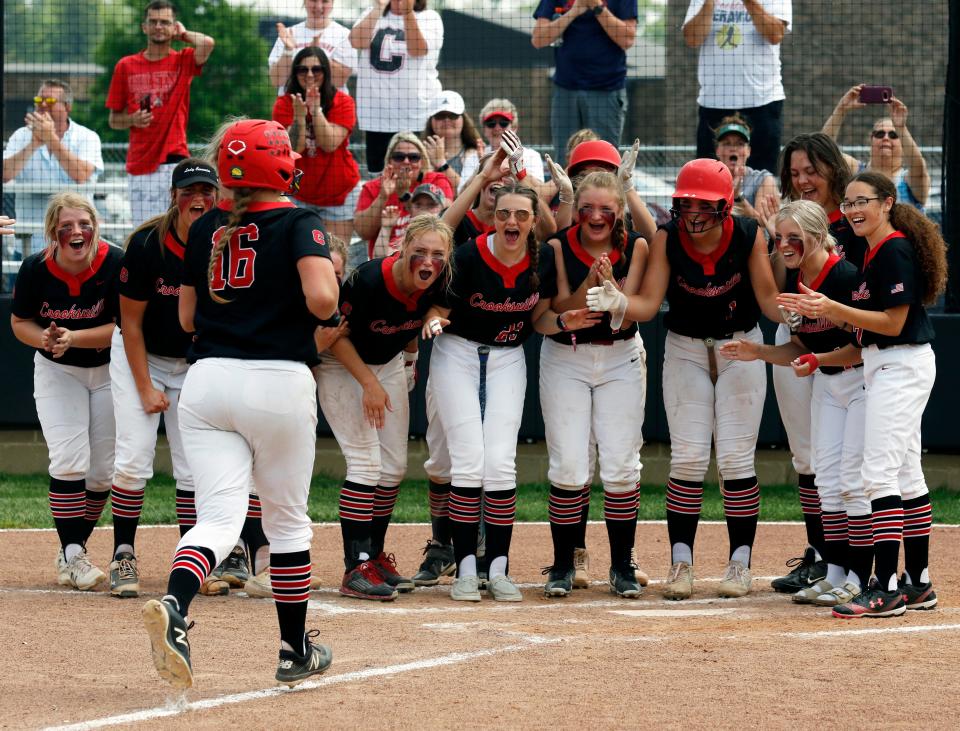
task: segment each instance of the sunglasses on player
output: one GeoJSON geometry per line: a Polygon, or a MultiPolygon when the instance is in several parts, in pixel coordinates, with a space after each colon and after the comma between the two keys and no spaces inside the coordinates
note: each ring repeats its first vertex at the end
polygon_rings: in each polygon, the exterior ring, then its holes
{"type": "Polygon", "coordinates": [[[513,214],[518,223],[525,223],[532,215],[531,211],[520,209],[497,209],[494,214],[498,220],[502,222],[507,222],[513,214]]]}

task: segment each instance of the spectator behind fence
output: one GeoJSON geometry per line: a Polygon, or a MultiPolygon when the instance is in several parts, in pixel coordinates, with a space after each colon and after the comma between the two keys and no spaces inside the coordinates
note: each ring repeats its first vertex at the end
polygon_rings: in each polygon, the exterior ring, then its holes
{"type": "Polygon", "coordinates": [[[372,257],[380,229],[384,207],[395,206],[399,212],[388,240],[391,241],[403,235],[411,217],[409,205],[417,188],[423,184],[436,185],[446,198],[444,205],[448,206],[454,197],[453,189],[444,173],[423,170],[428,166],[426,149],[422,141],[412,132],[399,132],[390,139],[386,152],[386,165],[381,176],[365,183],[362,188],[354,219],[354,227],[358,235],[368,242],[367,256],[372,257]]]}
{"type": "Polygon", "coordinates": [[[350,43],[360,52],[356,89],[359,125],[365,133],[367,168],[370,173],[380,173],[384,168],[385,152],[394,134],[401,131],[421,129],[431,111],[431,107],[442,90],[436,68],[444,36],[442,21],[438,12],[426,8],[427,0],[375,0],[375,4],[363,13],[350,32],[350,43]]]}
{"type": "MultiPolygon", "coordinates": [[[[482,134],[491,151],[499,150],[503,134],[508,128],[516,133],[519,129],[519,114],[516,106],[508,99],[495,98],[487,102],[481,110],[482,134]]],[[[530,147],[523,147],[523,161],[528,177],[524,182],[539,189],[544,179],[544,166],[542,157],[538,152],[530,147]],[[535,181],[530,180],[531,176],[535,181]]],[[[466,160],[462,171],[460,190],[464,189],[467,181],[477,171],[478,161],[466,160]]]]}
{"type": "Polygon", "coordinates": [[[422,135],[432,168],[436,171],[444,173],[450,182],[454,192],[459,189],[463,181],[462,172],[468,160],[474,169],[484,149],[484,144],[472,118],[465,111],[464,100],[458,92],[446,90],[442,93],[433,106],[422,135]]]}
{"type": "Polygon", "coordinates": [[[133,227],[147,219],[165,212],[169,204],[169,183],[174,166],[189,155],[186,136],[192,78],[198,75],[214,48],[214,39],[201,33],[189,31],[177,20],[174,6],[167,0],[154,0],[146,6],[141,27],[148,40],[146,50],[122,58],[116,65],[106,101],[111,129],[130,129],[126,167],[129,177],[129,192],[133,227]],[[174,39],[192,46],[179,51],[172,50],[174,39]]]}
{"type": "Polygon", "coordinates": [[[302,155],[297,165],[303,172],[299,189],[293,196],[300,206],[315,211],[323,220],[328,231],[349,242],[353,232],[353,216],[359,193],[359,168],[348,148],[349,136],[356,123],[355,101],[333,85],[331,62],[319,47],[306,47],[297,53],[285,87],[286,93],[276,99],[272,118],[286,127],[294,150],[302,155]]]}
{"type": "Polygon", "coordinates": [[[776,196],[778,192],[774,175],[765,169],[757,170],[745,164],[751,153],[751,127],[738,113],[723,118],[714,133],[716,157],[727,166],[733,176],[734,188],[733,214],[760,219],[754,207],[758,198],[762,199],[771,195],[776,196]]]}
{"type": "MultiPolygon", "coordinates": [[[[34,111],[27,113],[23,126],[13,132],[4,150],[3,165],[3,183],[42,183],[50,186],[49,191],[30,193],[17,193],[15,201],[16,216],[21,224],[42,224],[49,199],[63,184],[95,182],[104,168],[101,150],[101,141],[97,133],[70,119],[73,97],[71,87],[65,81],[49,79],[42,82],[38,94],[34,99],[34,111]]],[[[25,237],[26,256],[36,252],[44,245],[42,234],[25,237]]]]}
{"type": "MultiPolygon", "coordinates": [[[[870,157],[867,163],[846,154],[842,155],[850,168],[851,176],[866,170],[878,172],[891,179],[896,187],[899,201],[914,206],[923,213],[929,193],[931,181],[927,166],[920,149],[907,127],[908,109],[902,101],[894,97],[884,108],[888,115],[875,120],[870,136],[870,157]]],[[[836,140],[848,112],[869,106],[859,100],[862,83],[854,86],[843,95],[822,128],[822,132],[836,140]]]]}
{"type": "Polygon", "coordinates": [[[619,147],[627,109],[626,78],[627,67],[626,52],[634,43],[637,30],[637,0],[569,0],[559,4],[554,0],[540,0],[534,15],[536,22],[532,36],[532,45],[539,49],[561,40],[556,50],[551,113],[551,131],[556,161],[562,165],[566,164],[565,145],[571,134],[584,127],[594,129],[601,138],[619,147]]]}
{"type": "Polygon", "coordinates": [[[288,28],[281,21],[276,24],[278,37],[268,57],[268,70],[270,82],[278,88],[278,96],[285,94],[285,86],[298,51],[306,47],[319,47],[327,54],[331,68],[331,79],[335,88],[342,88],[357,66],[357,52],[349,42],[349,30],[332,19],[334,0],[304,0],[303,4],[307,14],[307,19],[288,28]]]}
{"type": "Polygon", "coordinates": [[[724,116],[739,112],[753,127],[755,142],[749,164],[754,168],[776,172],[783,124],[782,113],[785,96],[781,76],[780,43],[792,24],[792,2],[787,0],[691,0],[683,26],[683,37],[688,47],[700,49],[698,68],[699,93],[698,100],[697,157],[713,157],[714,130],[724,116]]]}

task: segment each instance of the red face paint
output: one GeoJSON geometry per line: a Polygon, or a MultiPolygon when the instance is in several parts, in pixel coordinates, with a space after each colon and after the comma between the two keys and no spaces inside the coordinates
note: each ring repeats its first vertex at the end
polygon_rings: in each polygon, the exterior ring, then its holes
{"type": "Polygon", "coordinates": [[[409,266],[411,273],[415,272],[424,265],[428,265],[433,271],[435,275],[439,275],[446,263],[445,257],[429,257],[418,254],[412,254],[410,258],[409,266]]]}
{"type": "Polygon", "coordinates": [[[592,206],[583,206],[578,210],[579,222],[581,225],[586,224],[591,222],[595,214],[599,213],[605,224],[612,228],[616,220],[616,212],[606,208],[596,209],[592,206]]]}
{"type": "Polygon", "coordinates": [[[184,189],[178,189],[176,196],[176,205],[180,215],[186,215],[194,201],[198,194],[201,198],[204,214],[213,208],[216,202],[216,190],[212,186],[206,185],[200,190],[191,190],[192,186],[184,189]]]}
{"type": "Polygon", "coordinates": [[[88,224],[79,224],[79,230],[82,237],[82,242],[72,242],[76,235],[75,227],[72,225],[63,226],[57,229],[57,235],[59,246],[70,246],[76,250],[81,250],[92,242],[94,234],[94,230],[92,225],[88,224]]]}

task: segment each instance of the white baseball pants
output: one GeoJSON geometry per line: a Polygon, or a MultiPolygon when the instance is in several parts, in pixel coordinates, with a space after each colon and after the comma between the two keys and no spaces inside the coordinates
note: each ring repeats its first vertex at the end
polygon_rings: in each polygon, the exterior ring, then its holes
{"type": "MultiPolygon", "coordinates": [[[[811,411],[813,379],[796,377],[791,366],[772,365],[773,383],[781,418],[787,434],[788,444],[791,451],[793,467],[798,474],[812,474],[814,470],[811,452],[812,443],[811,430],[811,411]]],[[[785,323],[781,323],[777,329],[775,337],[775,345],[781,345],[790,341],[791,335],[789,328],[785,323]]]]}
{"type": "Polygon", "coordinates": [[[815,373],[813,377],[813,401],[811,405],[816,476],[815,481],[823,510],[827,512],[845,512],[849,515],[861,516],[871,514],[870,503],[865,494],[862,475],[866,399],[862,367],[833,374],[815,373]]]}

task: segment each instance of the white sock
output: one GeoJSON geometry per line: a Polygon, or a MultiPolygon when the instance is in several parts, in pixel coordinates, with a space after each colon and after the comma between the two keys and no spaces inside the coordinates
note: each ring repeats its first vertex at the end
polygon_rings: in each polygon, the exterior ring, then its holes
{"type": "Polygon", "coordinates": [[[926,584],[930,582],[929,575],[929,569],[925,567],[921,573],[920,580],[920,585],[926,584]]]}
{"type": "Polygon", "coordinates": [[[833,586],[841,586],[844,582],[846,577],[846,573],[842,567],[837,565],[828,563],[826,580],[833,586]]]}
{"type": "Polygon", "coordinates": [[[506,556],[499,556],[490,561],[488,572],[488,578],[491,579],[506,574],[507,562],[508,560],[506,556]]]}
{"type": "Polygon", "coordinates": [[[890,592],[898,590],[898,578],[895,572],[890,578],[888,582],[888,586],[887,591],[890,592]]]}
{"type": "Polygon", "coordinates": [[[67,545],[64,549],[64,555],[67,562],[71,561],[74,557],[83,552],[83,547],[79,544],[72,543],[67,545]]]}
{"type": "Polygon", "coordinates": [[[853,571],[849,571],[847,575],[847,582],[855,585],[862,588],[864,585],[857,573],[853,571]]]}
{"type": "Polygon", "coordinates": [[[476,559],[476,555],[469,555],[462,559],[458,567],[458,576],[477,576],[476,559]]]}
{"type": "Polygon", "coordinates": [[[821,561],[822,557],[815,547],[811,546],[808,545],[808,549],[814,550],[813,551],[815,555],[815,561],[821,561]]]}
{"type": "Polygon", "coordinates": [[[269,545],[262,546],[257,550],[254,561],[254,573],[257,574],[268,568],[270,563],[270,546],[269,545]]]}
{"type": "Polygon", "coordinates": [[[751,547],[744,545],[736,548],[732,554],[730,560],[740,562],[745,567],[750,567],[751,547]]]}
{"type": "Polygon", "coordinates": [[[246,543],[243,539],[239,539],[235,547],[240,549],[246,553],[247,549],[246,543]]]}
{"type": "Polygon", "coordinates": [[[134,551],[133,546],[129,544],[120,544],[117,548],[115,552],[115,559],[118,558],[121,553],[127,552],[133,555],[134,551]]]}
{"type": "Polygon", "coordinates": [[[692,565],[692,548],[684,543],[675,543],[672,547],[672,563],[683,562],[692,565]]]}
{"type": "Polygon", "coordinates": [[[358,552],[358,559],[362,562],[368,561],[370,557],[368,553],[364,552],[360,552],[359,554],[358,552]]]}

